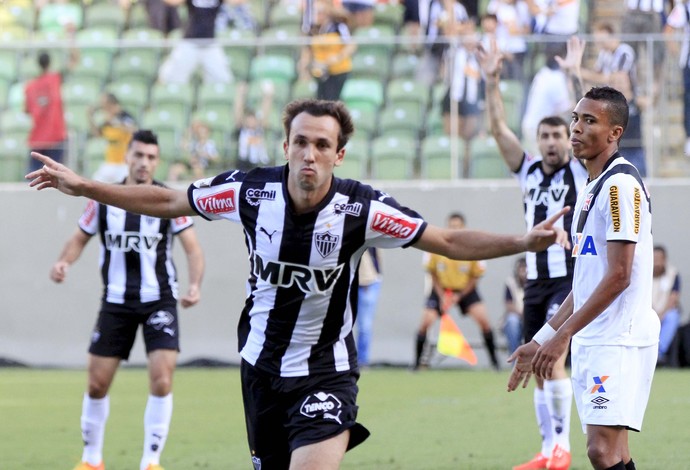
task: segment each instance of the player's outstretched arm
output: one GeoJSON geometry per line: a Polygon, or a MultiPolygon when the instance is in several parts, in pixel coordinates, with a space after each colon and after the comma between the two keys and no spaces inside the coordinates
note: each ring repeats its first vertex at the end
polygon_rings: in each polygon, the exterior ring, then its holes
{"type": "Polygon", "coordinates": [[[476,54],[485,79],[486,89],[486,100],[491,132],[496,141],[502,156],[511,171],[515,172],[519,169],[522,162],[524,152],[520,140],[509,127],[506,120],[503,100],[499,89],[503,57],[496,44],[496,40],[492,39],[488,50],[480,46],[476,54]]]}
{"type": "Polygon", "coordinates": [[[116,185],[98,182],[79,176],[67,167],[40,153],[32,152],[31,156],[43,164],[42,168],[26,175],[26,179],[30,180],[29,185],[39,190],[50,188],[55,188],[67,195],[87,197],[101,203],[118,207],[133,212],[163,218],[173,218],[181,216],[197,215],[190,205],[185,192],[151,185],[116,185]]]}
{"type": "Polygon", "coordinates": [[[568,235],[562,228],[554,226],[555,222],[571,209],[567,206],[548,219],[532,228],[527,234],[522,236],[504,235],[468,229],[449,229],[428,225],[421,237],[414,246],[424,251],[440,254],[453,259],[466,260],[483,260],[512,255],[526,251],[540,252],[544,250],[554,243],[564,247],[569,247],[568,235]]]}
{"type": "Polygon", "coordinates": [[[180,298],[181,305],[185,308],[193,306],[201,300],[201,284],[205,267],[205,262],[203,252],[198,240],[196,233],[192,226],[180,233],[179,237],[187,257],[188,271],[188,286],[187,293],[180,298]]]}

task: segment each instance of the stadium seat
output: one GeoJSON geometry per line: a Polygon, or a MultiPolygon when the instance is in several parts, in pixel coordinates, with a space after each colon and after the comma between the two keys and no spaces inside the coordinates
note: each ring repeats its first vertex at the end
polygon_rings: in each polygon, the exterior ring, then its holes
{"type": "Polygon", "coordinates": [[[419,57],[413,53],[402,52],[397,54],[393,57],[391,69],[391,79],[399,79],[401,78],[414,79],[419,62],[419,57]]]}
{"type": "Polygon", "coordinates": [[[28,167],[28,158],[29,150],[27,146],[25,134],[4,134],[0,136],[0,181],[7,182],[17,182],[24,181],[23,177],[28,167]]]}
{"type": "Polygon", "coordinates": [[[363,138],[351,138],[345,146],[346,152],[343,162],[340,166],[335,168],[334,172],[335,176],[342,178],[362,179],[367,177],[368,172],[369,150],[369,139],[363,138]]]}
{"type": "Polygon", "coordinates": [[[372,141],[371,146],[372,178],[377,179],[387,179],[404,180],[413,177],[413,167],[416,154],[416,141],[410,137],[387,137],[383,136],[377,138],[372,141]]]}
{"type": "Polygon", "coordinates": [[[359,137],[360,136],[367,139],[371,139],[377,133],[378,119],[377,121],[378,114],[376,111],[372,111],[369,105],[360,106],[356,104],[347,106],[354,122],[356,123],[355,128],[355,135],[359,137]]]}
{"type": "Polygon", "coordinates": [[[63,102],[66,106],[75,105],[94,105],[98,103],[100,92],[100,87],[95,86],[90,82],[83,82],[73,79],[67,79],[62,85],[61,91],[63,102]]]}
{"type": "Polygon", "coordinates": [[[283,55],[258,55],[251,61],[249,80],[264,79],[268,79],[274,81],[282,81],[290,83],[296,78],[295,62],[293,58],[283,55]]]}
{"type": "Polygon", "coordinates": [[[366,27],[361,27],[355,30],[353,37],[358,46],[357,51],[363,54],[372,52],[384,55],[388,57],[392,57],[395,51],[395,31],[391,26],[383,25],[373,25],[366,27]]]}
{"type": "Polygon", "coordinates": [[[398,31],[402,25],[403,21],[404,7],[402,3],[384,3],[376,2],[374,5],[374,26],[386,26],[391,28],[395,31],[398,31]]]}
{"type": "Polygon", "coordinates": [[[29,31],[34,30],[34,16],[35,10],[30,7],[22,5],[11,4],[0,4],[0,29],[3,29],[15,26],[23,28],[29,31]]]}
{"type": "Polygon", "coordinates": [[[150,103],[152,108],[157,108],[164,106],[170,109],[177,109],[182,113],[188,113],[191,109],[194,103],[194,87],[190,84],[166,84],[156,83],[151,90],[151,96],[150,103]]]}
{"type": "Polygon", "coordinates": [[[23,109],[8,109],[0,113],[0,134],[16,133],[19,132],[28,134],[32,126],[32,120],[30,116],[25,113],[23,109]]]}
{"type": "Polygon", "coordinates": [[[316,80],[312,79],[306,80],[298,80],[293,84],[291,98],[292,99],[315,98],[317,90],[317,84],[316,80]]]}
{"type": "Polygon", "coordinates": [[[384,103],[384,93],[383,84],[377,80],[367,79],[361,79],[351,78],[346,81],[341,92],[341,98],[348,106],[352,105],[355,106],[363,104],[370,106],[372,110],[376,111],[384,103]]]}
{"type": "Polygon", "coordinates": [[[148,105],[148,98],[149,88],[147,82],[132,80],[127,81],[119,80],[111,83],[106,87],[107,91],[115,95],[118,99],[124,109],[138,119],[143,111],[148,105]]]}
{"type": "Polygon", "coordinates": [[[8,103],[8,93],[10,86],[10,82],[4,79],[0,79],[0,111],[8,106],[7,101],[8,103]]]}
{"type": "Polygon", "coordinates": [[[267,28],[263,31],[260,37],[260,41],[259,52],[264,54],[277,55],[286,55],[294,59],[299,57],[301,48],[300,41],[302,37],[301,29],[297,26],[280,26],[267,28]]]}
{"type": "Polygon", "coordinates": [[[119,80],[142,80],[149,85],[155,81],[158,73],[159,63],[156,53],[145,52],[138,50],[129,50],[118,55],[113,62],[112,71],[112,76],[119,80]]]}
{"type": "Polygon", "coordinates": [[[82,153],[82,159],[83,172],[88,175],[92,175],[104,161],[105,153],[108,143],[106,139],[98,137],[92,137],[85,141],[82,153]]]}
{"type": "Polygon", "coordinates": [[[158,136],[161,159],[168,160],[173,160],[179,156],[180,152],[179,147],[180,139],[187,127],[186,115],[170,110],[165,110],[149,109],[142,114],[141,125],[140,127],[146,129],[152,129],[158,136]]]}
{"type": "Polygon", "coordinates": [[[212,131],[221,131],[225,133],[230,133],[234,132],[236,124],[234,119],[233,110],[230,106],[222,109],[209,109],[201,108],[193,113],[192,120],[200,120],[206,123],[210,127],[212,131]]]}
{"type": "Polygon", "coordinates": [[[271,9],[268,16],[268,27],[301,27],[302,19],[302,10],[298,4],[278,2],[271,9]]]}
{"type": "Polygon", "coordinates": [[[21,26],[15,25],[0,28],[0,43],[15,43],[18,41],[27,41],[30,36],[30,31],[25,28],[21,26]]]}
{"type": "Polygon", "coordinates": [[[260,107],[264,94],[264,82],[268,81],[272,83],[273,87],[273,93],[272,108],[280,110],[284,105],[288,103],[290,99],[291,87],[289,83],[283,81],[263,80],[254,80],[249,83],[249,87],[247,93],[246,105],[256,110],[260,107]]]}
{"type": "Polygon", "coordinates": [[[10,85],[8,92],[7,99],[7,105],[9,109],[12,109],[22,111],[24,110],[25,98],[25,82],[17,82],[10,85]]]}
{"type": "MultiPolygon", "coordinates": [[[[453,171],[451,164],[452,160],[453,142],[451,138],[445,135],[432,135],[424,138],[421,143],[420,157],[421,163],[421,174],[424,179],[451,179],[457,176],[453,171]]],[[[455,170],[458,173],[464,149],[464,144],[461,139],[456,138],[455,143],[455,147],[458,154],[457,164],[455,170]]]]}
{"type": "Polygon", "coordinates": [[[99,50],[91,49],[81,51],[79,63],[70,71],[70,78],[74,78],[79,77],[80,80],[86,81],[90,81],[95,85],[101,87],[106,81],[110,72],[112,57],[99,50]]]}
{"type": "Polygon", "coordinates": [[[524,86],[519,80],[500,80],[499,87],[504,105],[505,116],[508,127],[519,136],[521,133],[522,106],[524,95],[524,86]]]}
{"type": "Polygon", "coordinates": [[[79,138],[83,138],[89,133],[90,129],[88,116],[89,110],[89,104],[75,103],[73,104],[66,104],[64,107],[64,114],[66,123],[69,131],[73,131],[81,137],[79,138]]]}
{"type": "Polygon", "coordinates": [[[201,83],[198,89],[197,108],[202,110],[208,106],[221,107],[226,107],[231,110],[235,101],[237,92],[235,83],[201,83]]]}
{"type": "Polygon", "coordinates": [[[163,41],[164,37],[162,32],[156,29],[145,27],[141,27],[125,30],[122,34],[121,48],[120,55],[128,56],[135,53],[140,57],[149,57],[154,63],[157,66],[161,53],[161,48],[155,46],[157,42],[163,41]]]}
{"type": "Polygon", "coordinates": [[[123,30],[126,22],[126,11],[118,3],[104,2],[96,2],[85,8],[84,26],[88,28],[99,28],[112,29],[117,35],[123,30]]]}
{"type": "Polygon", "coordinates": [[[379,81],[385,83],[388,78],[390,60],[389,56],[378,52],[370,51],[368,52],[356,52],[352,58],[352,69],[350,78],[355,78],[374,79],[379,81]]]}
{"type": "Polygon", "coordinates": [[[384,107],[379,114],[379,135],[384,136],[407,136],[417,138],[423,128],[422,124],[423,116],[419,106],[415,103],[399,103],[395,102],[384,107]]]}
{"type": "Polygon", "coordinates": [[[429,101],[429,89],[423,84],[413,79],[401,78],[391,80],[387,87],[387,94],[386,101],[389,105],[394,104],[398,105],[403,104],[410,104],[415,106],[421,111],[426,111],[429,101]]]}
{"type": "Polygon", "coordinates": [[[131,29],[144,28],[149,26],[148,14],[145,7],[144,2],[137,2],[133,3],[128,12],[126,25],[127,29],[131,29]]]}
{"type": "Polygon", "coordinates": [[[82,56],[87,55],[95,56],[96,55],[101,55],[109,61],[111,60],[117,48],[118,33],[112,29],[98,26],[99,27],[91,27],[82,29],[76,32],[76,41],[82,56]]]}
{"type": "Polygon", "coordinates": [[[18,75],[19,68],[18,53],[10,49],[5,50],[0,48],[0,80],[9,83],[15,81],[18,75]]]}
{"type": "Polygon", "coordinates": [[[490,136],[488,137],[478,137],[472,140],[471,147],[470,176],[473,178],[504,178],[508,176],[508,171],[505,163],[502,158],[496,142],[494,138],[490,136]]]}
{"type": "Polygon", "coordinates": [[[434,135],[440,135],[444,134],[444,130],[443,119],[441,110],[440,106],[433,106],[427,113],[426,118],[425,129],[425,133],[427,136],[434,135]]]}
{"type": "Polygon", "coordinates": [[[45,31],[53,30],[54,31],[65,30],[65,23],[71,23],[76,30],[83,28],[83,11],[81,5],[77,3],[64,2],[58,3],[47,3],[39,10],[38,17],[38,29],[45,31]]]}

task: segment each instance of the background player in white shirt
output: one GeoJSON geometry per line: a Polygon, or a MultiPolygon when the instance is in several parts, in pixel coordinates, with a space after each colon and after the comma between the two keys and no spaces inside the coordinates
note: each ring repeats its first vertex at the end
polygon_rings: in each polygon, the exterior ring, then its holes
{"type": "Polygon", "coordinates": [[[40,154],[33,154],[45,167],[26,176],[37,189],[57,188],[69,195],[83,196],[138,213],[167,218],[196,215],[242,223],[251,262],[247,299],[238,328],[243,359],[241,372],[248,436],[254,467],[322,470],[337,469],[346,451],[365,440],[369,431],[356,421],[358,368],[352,327],[356,311],[349,291],[356,288],[356,270],[362,251],[371,245],[386,248],[408,246],[458,259],[487,259],[529,250],[542,251],[555,242],[567,246],[567,234],[553,225],[568,209],[561,210],[523,236],[500,235],[466,229],[454,230],[428,225],[417,213],[401,206],[388,195],[358,182],[334,177],[333,170],[344,161],[345,145],[355,129],[348,111],[340,101],[298,100],[287,105],[284,115],[285,140],[283,144],[286,166],[254,169],[249,172],[231,171],[195,182],[185,192],[143,184],[132,188],[103,184],[80,177],[65,167],[40,154]]]}
{"type": "Polygon", "coordinates": [[[574,108],[570,129],[574,156],[585,161],[590,181],[578,198],[572,227],[573,255],[576,259],[572,291],[555,316],[536,334],[531,342],[520,347],[511,357],[517,363],[507,385],[510,392],[522,382],[524,387],[532,373],[543,378],[550,378],[555,363],[572,341],[572,381],[581,423],[587,435],[587,454],[594,469],[631,470],[635,469],[628,443],[628,430],[640,431],[651,387],[656,361],[659,336],[659,320],[652,308],[653,243],[650,200],[638,171],[618,153],[618,144],[627,124],[628,110],[626,97],[612,87],[591,88],[574,108]]]}

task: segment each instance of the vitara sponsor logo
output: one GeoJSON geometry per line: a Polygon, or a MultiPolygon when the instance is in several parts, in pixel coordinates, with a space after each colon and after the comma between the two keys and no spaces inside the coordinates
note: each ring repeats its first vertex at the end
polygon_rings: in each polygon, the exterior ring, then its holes
{"type": "Polygon", "coordinates": [[[275,200],[276,195],[276,191],[272,190],[258,189],[251,188],[246,190],[245,196],[248,203],[254,206],[258,206],[262,200],[275,200]]]}
{"type": "Polygon", "coordinates": [[[616,185],[612,185],[609,190],[610,209],[611,213],[612,220],[614,232],[619,232],[621,224],[620,221],[620,215],[619,200],[618,189],[616,185]]]}
{"type": "Polygon", "coordinates": [[[359,216],[361,214],[362,204],[360,203],[349,203],[345,204],[334,204],[334,210],[335,214],[347,214],[355,216],[359,216]]]}
{"type": "Polygon", "coordinates": [[[572,256],[575,257],[587,255],[597,256],[597,251],[595,243],[593,237],[588,235],[584,238],[582,233],[577,233],[575,236],[572,251],[572,256]]]}
{"type": "Polygon", "coordinates": [[[90,200],[87,204],[83,214],[83,224],[88,227],[92,222],[97,213],[97,209],[98,205],[94,200],[90,200]]]}
{"type": "Polygon", "coordinates": [[[132,251],[140,253],[149,251],[155,249],[162,238],[162,234],[145,235],[138,232],[116,232],[106,231],[104,235],[104,244],[107,250],[127,252],[132,251]]]}
{"type": "Polygon", "coordinates": [[[180,217],[174,218],[175,224],[180,225],[184,225],[188,223],[189,219],[189,218],[184,216],[180,217]]]}
{"type": "Polygon", "coordinates": [[[408,238],[414,231],[417,228],[418,224],[414,222],[381,212],[376,212],[373,217],[372,227],[371,228],[376,231],[396,238],[408,238]]]}
{"type": "Polygon", "coordinates": [[[197,204],[203,212],[218,214],[234,212],[236,209],[235,198],[235,190],[231,188],[217,193],[202,197],[197,200],[197,204]]]}
{"type": "Polygon", "coordinates": [[[569,185],[565,185],[556,187],[540,186],[527,190],[525,196],[526,202],[530,202],[536,205],[542,205],[547,206],[554,202],[559,202],[563,200],[569,188],[569,185]]]}
{"type": "Polygon", "coordinates": [[[320,415],[325,419],[332,419],[340,423],[340,416],[342,405],[338,398],[329,393],[322,392],[318,392],[306,398],[300,410],[301,414],[310,418],[314,418],[320,415]]]}
{"type": "Polygon", "coordinates": [[[285,288],[295,286],[305,293],[326,293],[331,290],[342,273],[344,268],[344,264],[331,268],[317,269],[319,268],[311,268],[307,266],[284,262],[264,261],[258,254],[254,254],[253,261],[253,274],[258,278],[275,286],[285,288]]]}
{"type": "Polygon", "coordinates": [[[634,190],[634,233],[639,235],[640,223],[640,214],[641,196],[639,188],[635,187],[634,190]]]}

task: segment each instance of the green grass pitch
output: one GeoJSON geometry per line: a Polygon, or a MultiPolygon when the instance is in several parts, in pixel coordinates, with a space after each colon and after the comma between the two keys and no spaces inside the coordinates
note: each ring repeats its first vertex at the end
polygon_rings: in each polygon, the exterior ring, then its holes
{"type": "MultiPolygon", "coordinates": [[[[346,454],[342,469],[422,470],[508,469],[530,457],[540,448],[532,404],[532,387],[509,394],[505,390],[509,371],[435,370],[414,373],[401,369],[374,368],[363,371],[360,383],[360,421],[371,430],[372,436],[362,445],[346,454]]],[[[82,455],[79,421],[86,374],[83,370],[0,369],[0,470],[70,470],[82,455]]],[[[238,368],[206,369],[180,368],[176,373],[174,388],[174,412],[170,435],[161,462],[167,470],[215,469],[219,470],[252,469],[245,438],[238,368]]],[[[684,469],[690,466],[687,439],[690,420],[690,372],[683,370],[659,370],[656,376],[642,434],[631,433],[631,447],[639,469],[684,469]]],[[[131,470],[137,468],[141,453],[143,412],[147,394],[147,375],[144,369],[124,368],[118,372],[111,394],[111,415],[106,429],[105,458],[107,470],[131,470]]],[[[574,407],[571,431],[574,470],[590,468],[585,453],[585,441],[574,407]]]]}

